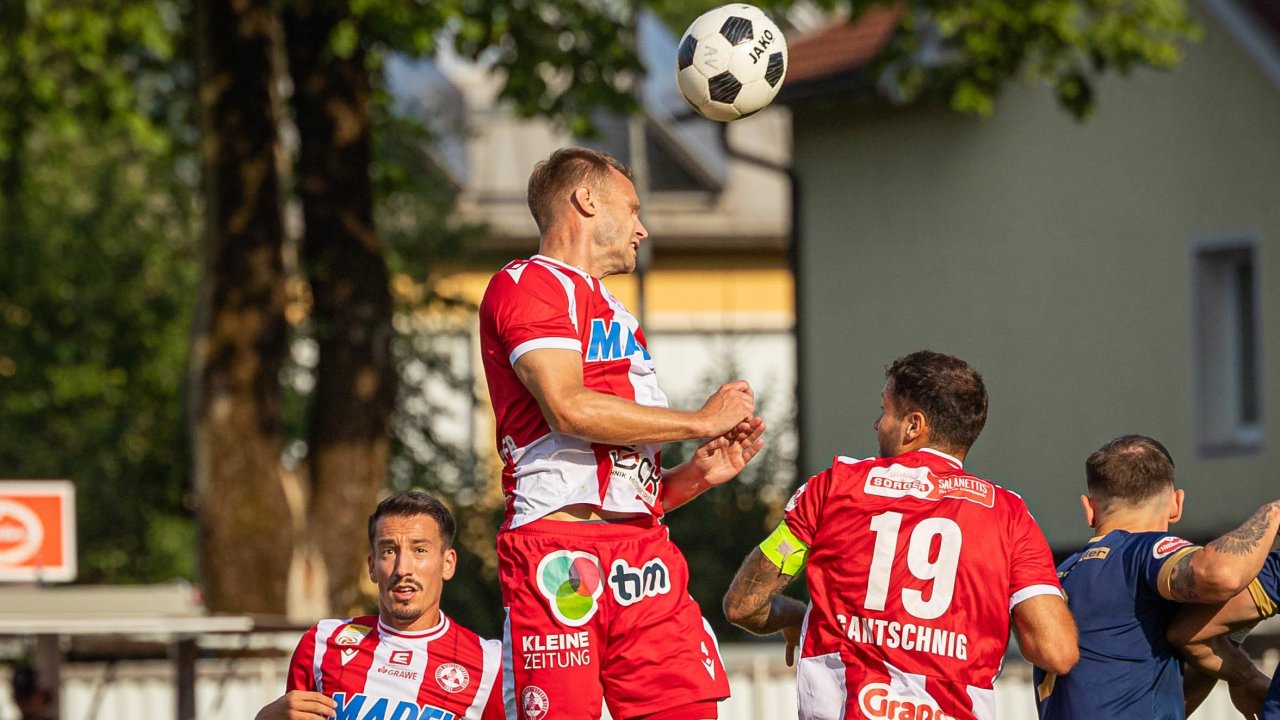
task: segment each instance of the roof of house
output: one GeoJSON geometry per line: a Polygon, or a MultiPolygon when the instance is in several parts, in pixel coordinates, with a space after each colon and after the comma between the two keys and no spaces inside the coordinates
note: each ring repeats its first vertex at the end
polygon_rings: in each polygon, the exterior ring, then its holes
{"type": "Polygon", "coordinates": [[[901,8],[876,5],[852,21],[840,20],[795,39],[789,43],[789,63],[786,81],[780,95],[780,102],[788,102],[837,90],[850,89],[862,82],[860,70],[887,44],[898,24],[901,14],[901,8]]]}

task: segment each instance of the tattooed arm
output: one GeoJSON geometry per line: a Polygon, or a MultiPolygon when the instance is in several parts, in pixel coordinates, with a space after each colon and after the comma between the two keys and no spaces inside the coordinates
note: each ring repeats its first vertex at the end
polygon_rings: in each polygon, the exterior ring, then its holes
{"type": "Polygon", "coordinates": [[[748,556],[734,578],[723,600],[723,608],[727,619],[732,623],[755,634],[764,635],[782,630],[786,643],[786,665],[793,665],[794,650],[799,641],[799,634],[806,610],[805,605],[798,600],[780,595],[781,590],[795,578],[784,573],[757,547],[748,556]]]}
{"type": "Polygon", "coordinates": [[[1280,501],[1274,501],[1263,506],[1239,527],[1201,548],[1171,558],[1166,572],[1162,570],[1162,580],[1158,588],[1161,595],[1168,599],[1181,602],[1217,603],[1224,602],[1245,588],[1260,571],[1280,528],[1280,501]]]}
{"type": "MultiPolygon", "coordinates": [[[[1214,679],[1223,679],[1229,683],[1233,702],[1240,711],[1251,710],[1255,716],[1263,704],[1271,679],[1260,672],[1239,646],[1233,634],[1245,634],[1266,615],[1255,601],[1250,591],[1243,592],[1221,605],[1188,604],[1181,608],[1167,631],[1167,639],[1184,654],[1190,668],[1195,668],[1214,679]]],[[[1185,692],[1186,698],[1186,709],[1189,716],[1203,698],[1185,692]]]]}

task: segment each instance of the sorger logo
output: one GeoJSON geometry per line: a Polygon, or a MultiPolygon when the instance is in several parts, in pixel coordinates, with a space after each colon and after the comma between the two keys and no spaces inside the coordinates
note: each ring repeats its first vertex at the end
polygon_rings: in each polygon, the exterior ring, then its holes
{"type": "Polygon", "coordinates": [[[954,716],[945,713],[932,701],[923,699],[901,696],[894,692],[889,685],[882,683],[872,683],[863,687],[859,692],[858,705],[866,717],[875,720],[955,720],[954,716]]]}
{"type": "Polygon", "coordinates": [[[559,621],[573,627],[584,625],[594,616],[598,606],[596,601],[603,591],[602,574],[598,557],[585,552],[561,550],[546,555],[539,563],[536,573],[538,589],[547,600],[551,610],[559,621]]]}

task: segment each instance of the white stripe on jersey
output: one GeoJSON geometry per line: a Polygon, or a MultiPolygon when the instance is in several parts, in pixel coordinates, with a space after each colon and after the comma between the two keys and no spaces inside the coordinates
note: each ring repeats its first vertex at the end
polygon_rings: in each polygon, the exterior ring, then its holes
{"type": "Polygon", "coordinates": [[[424,681],[428,661],[427,642],[437,639],[448,631],[450,620],[441,612],[441,620],[433,627],[425,631],[414,633],[400,633],[378,621],[378,643],[375,648],[373,659],[367,672],[363,694],[393,698],[397,697],[411,699],[417,705],[419,690],[424,681]]]}
{"type": "Polygon", "coordinates": [[[473,701],[466,713],[466,718],[481,718],[486,704],[496,681],[499,670],[504,660],[504,642],[499,640],[488,640],[480,638],[483,658],[483,665],[482,676],[473,701]]]}
{"type": "Polygon", "coordinates": [[[522,343],[512,350],[509,356],[509,362],[513,367],[519,357],[532,350],[541,349],[562,349],[575,351],[581,353],[582,349],[581,341],[576,338],[548,338],[536,338],[522,343]]]}
{"type": "Polygon", "coordinates": [[[576,315],[576,298],[573,280],[565,274],[561,268],[553,266],[545,262],[538,263],[554,275],[561,285],[566,295],[568,306],[568,317],[573,324],[576,331],[581,332],[576,315]]]}
{"type": "Polygon", "coordinates": [[[514,677],[514,664],[511,631],[510,608],[504,608],[505,615],[504,620],[502,646],[503,690],[503,700],[506,720],[517,720],[517,705],[515,696],[514,677]]]}
{"type": "Polygon", "coordinates": [[[312,669],[316,691],[323,693],[324,689],[322,679],[322,666],[329,639],[338,628],[348,623],[350,620],[326,619],[317,623],[315,637],[314,635],[312,669]]]}
{"type": "Polygon", "coordinates": [[[996,703],[995,689],[985,689],[972,686],[967,686],[968,693],[971,700],[974,715],[979,720],[997,720],[996,703]]]}
{"type": "Polygon", "coordinates": [[[847,701],[845,666],[838,652],[802,658],[797,662],[797,700],[799,720],[844,720],[847,701]]]}
{"type": "Polygon", "coordinates": [[[1045,584],[1033,585],[1019,590],[1013,594],[1010,600],[1010,610],[1018,604],[1033,597],[1044,595],[1051,595],[1062,597],[1062,591],[1056,586],[1045,584]]]}

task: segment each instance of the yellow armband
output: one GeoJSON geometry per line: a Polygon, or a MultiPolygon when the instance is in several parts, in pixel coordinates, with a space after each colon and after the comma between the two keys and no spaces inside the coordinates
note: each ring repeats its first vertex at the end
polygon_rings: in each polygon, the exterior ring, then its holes
{"type": "Polygon", "coordinates": [[[784,574],[794,576],[802,570],[807,560],[808,546],[797,538],[790,530],[784,521],[778,525],[774,532],[763,541],[759,546],[763,554],[773,562],[784,574]]]}
{"type": "Polygon", "coordinates": [[[1267,618],[1277,614],[1277,605],[1266,592],[1256,577],[1248,586],[1248,590],[1261,618],[1267,618]]]}

